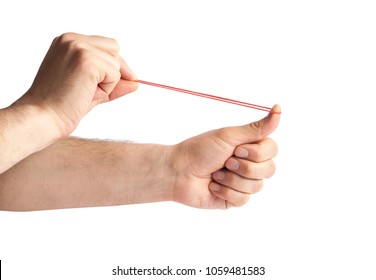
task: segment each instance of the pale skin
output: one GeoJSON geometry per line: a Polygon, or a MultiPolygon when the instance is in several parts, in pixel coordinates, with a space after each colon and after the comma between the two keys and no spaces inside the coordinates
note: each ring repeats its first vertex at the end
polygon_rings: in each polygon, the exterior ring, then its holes
{"type": "Polygon", "coordinates": [[[119,46],[115,40],[97,36],[86,36],[69,33],[55,39],[29,91],[12,105],[0,111],[0,210],[19,211],[118,205],[163,201],[173,201],[197,208],[222,209],[244,205],[251,195],[262,189],[263,179],[273,176],[275,169],[273,159],[277,153],[277,144],[268,136],[278,127],[280,107],[276,105],[265,119],[249,124],[213,130],[175,145],[139,144],[79,139],[69,137],[83,116],[98,104],[111,101],[137,89],[136,77],[119,55],[119,46]]]}

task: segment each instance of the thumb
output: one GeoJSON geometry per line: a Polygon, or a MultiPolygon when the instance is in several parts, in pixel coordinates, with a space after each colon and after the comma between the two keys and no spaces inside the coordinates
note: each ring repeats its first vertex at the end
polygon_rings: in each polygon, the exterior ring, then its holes
{"type": "Polygon", "coordinates": [[[237,146],[244,143],[252,143],[257,142],[265,138],[273,132],[277,127],[279,123],[280,119],[281,109],[279,105],[274,105],[268,115],[264,118],[260,120],[246,125],[233,127],[228,127],[223,129],[220,138],[229,144],[233,146],[237,146]]]}

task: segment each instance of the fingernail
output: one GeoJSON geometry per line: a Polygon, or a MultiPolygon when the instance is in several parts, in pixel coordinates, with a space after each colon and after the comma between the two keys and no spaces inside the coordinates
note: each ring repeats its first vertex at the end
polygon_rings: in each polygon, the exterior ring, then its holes
{"type": "Polygon", "coordinates": [[[243,148],[240,148],[236,150],[235,153],[236,156],[242,158],[247,158],[249,154],[248,150],[247,150],[243,148]]]}
{"type": "Polygon", "coordinates": [[[222,171],[218,171],[214,173],[213,174],[213,178],[216,180],[223,180],[225,176],[225,173],[222,171]]]}
{"type": "Polygon", "coordinates": [[[274,105],[270,112],[273,114],[281,114],[281,109],[280,105],[276,104],[277,105],[274,105]]]}
{"type": "Polygon", "coordinates": [[[213,191],[219,191],[221,188],[222,187],[218,184],[214,182],[213,181],[210,185],[210,189],[213,191]]]}
{"type": "Polygon", "coordinates": [[[230,170],[235,171],[239,169],[240,165],[239,161],[233,158],[230,158],[226,163],[226,167],[230,170]]]}

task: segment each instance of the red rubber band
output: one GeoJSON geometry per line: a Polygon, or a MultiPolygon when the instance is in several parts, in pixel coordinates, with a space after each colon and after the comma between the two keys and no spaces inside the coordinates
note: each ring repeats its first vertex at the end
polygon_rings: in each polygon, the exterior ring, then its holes
{"type": "MultiPolygon", "coordinates": [[[[142,80],[134,80],[134,82],[142,83],[143,84],[162,88],[170,90],[176,91],[193,95],[211,99],[228,103],[246,107],[263,111],[270,112],[272,108],[258,105],[245,102],[217,96],[198,92],[179,88],[160,84],[155,83],[142,80]]],[[[280,113],[278,112],[272,112],[275,113],[280,113]]]]}

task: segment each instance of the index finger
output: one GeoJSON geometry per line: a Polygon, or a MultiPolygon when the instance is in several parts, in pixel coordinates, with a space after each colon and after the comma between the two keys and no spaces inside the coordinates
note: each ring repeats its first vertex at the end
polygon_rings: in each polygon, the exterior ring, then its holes
{"type": "Polygon", "coordinates": [[[130,68],[127,64],[122,57],[119,57],[121,65],[120,71],[121,75],[122,80],[135,81],[137,80],[137,76],[136,75],[130,68]]]}
{"type": "Polygon", "coordinates": [[[258,142],[249,144],[244,144],[237,146],[233,154],[237,157],[249,160],[255,162],[263,162],[269,160],[277,155],[278,151],[278,147],[275,141],[270,138],[266,138],[258,142]]]}

